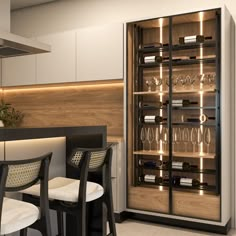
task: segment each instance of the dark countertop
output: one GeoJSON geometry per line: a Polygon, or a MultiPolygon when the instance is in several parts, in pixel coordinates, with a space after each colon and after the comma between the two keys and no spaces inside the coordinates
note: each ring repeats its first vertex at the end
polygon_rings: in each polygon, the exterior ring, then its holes
{"type": "Polygon", "coordinates": [[[60,137],[64,137],[80,135],[101,135],[104,145],[106,142],[107,130],[106,126],[75,126],[73,127],[41,127],[19,128],[0,128],[0,141],[10,141],[14,140],[33,139],[43,138],[60,137]]]}

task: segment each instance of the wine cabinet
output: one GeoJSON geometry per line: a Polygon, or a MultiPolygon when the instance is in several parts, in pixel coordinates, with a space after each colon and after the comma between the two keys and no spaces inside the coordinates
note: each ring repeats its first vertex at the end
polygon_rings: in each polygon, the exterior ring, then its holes
{"type": "Polygon", "coordinates": [[[194,221],[202,223],[206,222],[218,225],[224,226],[229,222],[230,216],[228,201],[230,178],[230,159],[232,144],[230,127],[233,122],[229,116],[232,111],[231,90],[230,63],[226,64],[230,59],[230,37],[226,29],[230,28],[230,16],[226,8],[217,8],[208,10],[127,23],[127,164],[128,171],[127,184],[127,203],[128,209],[146,214],[161,216],[194,221]]]}

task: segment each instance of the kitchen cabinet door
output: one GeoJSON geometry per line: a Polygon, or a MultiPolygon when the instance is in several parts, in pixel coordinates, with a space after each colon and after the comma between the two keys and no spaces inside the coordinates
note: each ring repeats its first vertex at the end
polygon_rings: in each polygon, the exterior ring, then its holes
{"type": "Polygon", "coordinates": [[[77,77],[77,81],[91,81],[98,80],[123,79],[123,24],[112,24],[110,25],[92,27],[80,29],[77,30],[77,77]]]}
{"type": "Polygon", "coordinates": [[[75,35],[76,35],[75,31],[69,31],[65,32],[62,32],[44,36],[38,37],[38,40],[47,44],[51,45],[51,53],[37,55],[36,70],[37,80],[36,78],[37,84],[63,83],[61,82],[74,82],[75,80],[75,35]]]}
{"type": "Polygon", "coordinates": [[[31,85],[36,83],[36,73],[35,75],[36,67],[36,56],[34,55],[28,55],[30,56],[26,56],[14,57],[2,59],[2,86],[10,86],[27,85],[31,85]]]}

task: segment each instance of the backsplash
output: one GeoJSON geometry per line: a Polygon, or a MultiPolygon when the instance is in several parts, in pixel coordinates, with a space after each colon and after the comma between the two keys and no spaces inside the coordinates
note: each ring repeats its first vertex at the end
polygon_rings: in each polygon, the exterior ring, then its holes
{"type": "Polygon", "coordinates": [[[23,112],[25,116],[21,126],[26,127],[70,126],[87,125],[107,125],[108,135],[115,136],[123,136],[123,118],[124,114],[123,109],[124,109],[123,102],[123,83],[115,83],[113,84],[106,84],[90,85],[54,87],[45,86],[38,88],[24,88],[4,89],[4,100],[12,104],[17,109],[23,112]]]}

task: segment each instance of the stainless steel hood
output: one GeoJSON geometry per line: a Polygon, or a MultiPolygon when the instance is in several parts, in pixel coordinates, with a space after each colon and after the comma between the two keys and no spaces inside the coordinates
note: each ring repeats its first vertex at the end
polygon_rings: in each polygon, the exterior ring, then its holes
{"type": "Polygon", "coordinates": [[[19,56],[35,54],[41,53],[50,52],[51,49],[49,45],[42,43],[26,38],[10,33],[2,31],[0,31],[0,58],[4,58],[8,57],[19,56]]]}
{"type": "Polygon", "coordinates": [[[3,0],[5,1],[0,0],[0,58],[12,57],[19,56],[35,54],[47,52],[50,52],[50,46],[36,41],[28,38],[26,38],[10,33],[10,0],[3,0]]]}

